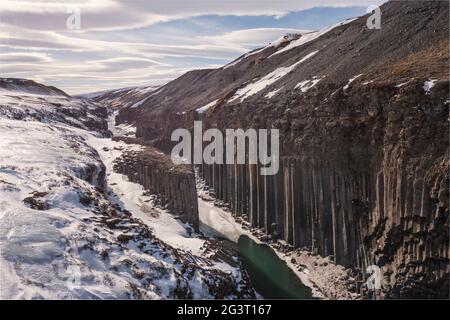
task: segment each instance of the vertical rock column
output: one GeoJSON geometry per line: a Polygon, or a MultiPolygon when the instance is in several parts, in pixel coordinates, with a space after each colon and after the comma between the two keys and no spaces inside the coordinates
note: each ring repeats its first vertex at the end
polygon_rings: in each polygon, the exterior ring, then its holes
{"type": "Polygon", "coordinates": [[[157,196],[163,206],[166,206],[169,211],[180,216],[181,219],[188,222],[198,231],[199,225],[198,204],[194,173],[191,167],[183,165],[174,165],[168,157],[148,147],[143,151],[129,153],[116,160],[114,167],[114,171],[127,175],[130,181],[141,184],[148,192],[157,196]]]}

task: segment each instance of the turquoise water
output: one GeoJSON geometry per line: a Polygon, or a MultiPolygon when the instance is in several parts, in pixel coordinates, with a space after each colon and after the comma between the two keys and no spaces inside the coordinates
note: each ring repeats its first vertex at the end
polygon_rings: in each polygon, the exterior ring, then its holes
{"type": "Polygon", "coordinates": [[[311,289],[303,284],[293,271],[288,267],[286,263],[277,256],[273,249],[266,245],[257,243],[247,236],[241,236],[238,240],[238,247],[240,256],[255,289],[259,293],[266,299],[312,299],[311,289]]]}

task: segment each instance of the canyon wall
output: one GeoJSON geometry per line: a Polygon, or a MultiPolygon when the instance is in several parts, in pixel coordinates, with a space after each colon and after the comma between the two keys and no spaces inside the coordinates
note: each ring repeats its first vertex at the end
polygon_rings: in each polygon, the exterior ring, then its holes
{"type": "MultiPolygon", "coordinates": [[[[143,146],[143,150],[126,153],[114,162],[114,171],[126,175],[131,182],[139,183],[150,193],[156,195],[158,200],[163,207],[167,207],[171,212],[179,217],[181,221],[190,223],[193,227],[195,231],[199,231],[199,220],[197,194],[195,184],[195,177],[191,167],[183,165],[174,165],[171,161],[169,157],[149,146],[143,146]]],[[[114,138],[123,140],[129,143],[133,143],[134,139],[126,138],[114,138]]]]}
{"type": "Polygon", "coordinates": [[[369,265],[378,265],[384,275],[383,288],[387,297],[421,297],[446,298],[448,293],[448,207],[447,203],[448,175],[432,177],[426,181],[416,172],[400,173],[388,167],[377,172],[361,172],[346,176],[331,167],[323,167],[311,160],[298,158],[283,158],[279,174],[272,176],[260,176],[258,165],[200,165],[199,172],[217,198],[227,203],[234,215],[246,219],[254,227],[263,229],[269,236],[269,241],[284,240],[295,248],[303,248],[323,256],[332,256],[336,263],[356,269],[362,280],[366,280],[364,274],[369,265]]]}
{"type": "Polygon", "coordinates": [[[248,53],[224,68],[192,71],[163,86],[138,109],[122,109],[117,120],[121,123],[136,123],[138,137],[167,152],[172,148],[171,133],[175,128],[192,129],[194,120],[202,120],[204,129],[279,129],[281,144],[281,169],[275,176],[260,176],[258,165],[201,165],[198,170],[217,197],[227,203],[234,214],[247,219],[254,227],[261,228],[273,239],[283,239],[295,248],[305,247],[321,255],[330,256],[339,264],[356,269],[364,282],[367,266],[375,265],[381,268],[383,296],[399,298],[449,298],[449,218],[448,131],[449,99],[449,26],[445,22],[449,17],[448,1],[390,1],[381,6],[382,24],[381,30],[369,30],[366,26],[367,16],[334,27],[313,40],[297,44],[296,40],[289,40],[248,53]]]}
{"type": "MultiPolygon", "coordinates": [[[[303,99],[320,101],[320,113],[308,106],[295,108],[301,118],[290,113],[275,117],[261,117],[263,111],[241,112],[239,124],[254,123],[248,127],[275,128],[280,129],[281,149],[280,171],[274,176],[260,176],[260,165],[201,165],[198,171],[219,200],[223,200],[235,215],[241,216],[257,228],[261,228],[274,240],[283,239],[294,248],[304,248],[324,256],[332,256],[336,263],[357,269],[362,283],[367,279],[366,269],[372,265],[378,266],[383,276],[383,293],[386,297],[431,298],[448,298],[449,224],[448,125],[447,121],[449,82],[444,81],[434,87],[432,93],[423,94],[422,82],[412,81],[399,88],[387,82],[375,85],[356,85],[345,92],[339,91],[326,101],[317,98],[327,94],[325,88],[304,95],[303,99]]],[[[217,112],[213,119],[205,115],[203,122],[207,127],[219,122],[224,128],[237,126],[225,111],[217,112]]],[[[296,96],[287,96],[271,102],[271,113],[284,109],[284,103],[295,105],[296,96]]]]}

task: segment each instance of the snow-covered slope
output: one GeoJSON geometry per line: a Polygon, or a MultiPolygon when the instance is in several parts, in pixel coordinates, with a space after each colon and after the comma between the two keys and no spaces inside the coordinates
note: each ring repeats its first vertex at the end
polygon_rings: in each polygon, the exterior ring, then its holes
{"type": "Polygon", "coordinates": [[[107,110],[118,110],[127,107],[136,108],[142,105],[145,101],[147,97],[157,90],[160,86],[145,86],[141,87],[131,87],[90,93],[79,95],[78,97],[96,102],[109,108],[107,110]]]}
{"type": "Polygon", "coordinates": [[[52,86],[46,86],[29,79],[11,78],[0,78],[0,90],[12,91],[13,92],[34,94],[41,95],[46,95],[50,96],[55,95],[60,96],[64,96],[68,97],[68,95],[63,91],[59,89],[52,86]]]}
{"type": "Polygon", "coordinates": [[[98,104],[88,101],[63,95],[48,95],[40,93],[29,93],[18,90],[12,90],[0,89],[0,117],[17,120],[30,121],[37,121],[49,124],[64,124],[82,129],[98,131],[105,135],[108,135],[108,129],[104,119],[107,115],[107,109],[98,104]]]}
{"type": "Polygon", "coordinates": [[[75,299],[86,298],[119,299],[135,298],[153,299],[176,298],[224,298],[255,297],[239,265],[231,266],[214,257],[212,242],[189,232],[189,227],[172,217],[170,213],[155,206],[151,195],[147,195],[141,187],[128,181],[125,176],[112,172],[112,163],[122,152],[138,149],[139,146],[112,141],[106,130],[106,121],[96,113],[100,107],[94,103],[69,97],[20,94],[16,90],[0,92],[0,252],[0,299],[75,299]]]}

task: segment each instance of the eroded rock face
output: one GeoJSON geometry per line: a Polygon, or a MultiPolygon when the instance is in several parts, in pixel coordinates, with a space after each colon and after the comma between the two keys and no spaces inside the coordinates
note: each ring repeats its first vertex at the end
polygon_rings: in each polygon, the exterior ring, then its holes
{"type": "Polygon", "coordinates": [[[448,298],[449,227],[448,222],[448,130],[449,82],[448,67],[449,28],[441,21],[448,21],[449,7],[446,1],[409,2],[394,1],[382,6],[383,25],[379,31],[365,29],[366,16],[335,28],[314,40],[297,46],[270,47],[249,55],[227,68],[193,71],[165,85],[138,110],[123,109],[117,121],[137,123],[137,135],[166,151],[171,149],[170,134],[174,127],[192,128],[194,119],[202,119],[204,128],[279,128],[281,138],[281,166],[278,175],[262,177],[256,165],[201,165],[200,174],[213,189],[216,197],[228,203],[232,211],[271,235],[275,226],[280,237],[297,248],[305,248],[324,256],[332,255],[337,263],[358,270],[362,284],[366,278],[365,269],[372,264],[380,267],[383,275],[383,295],[395,298],[448,298]],[[272,72],[281,71],[299,62],[293,70],[250,96],[242,93],[272,72]],[[195,110],[217,99],[214,106],[200,114],[195,110]]]}
{"type": "Polygon", "coordinates": [[[91,101],[70,96],[61,90],[51,86],[46,86],[31,80],[10,78],[0,78],[0,88],[1,92],[0,107],[0,117],[13,120],[34,121],[52,124],[58,123],[95,132],[104,136],[110,136],[106,120],[107,114],[107,108],[91,101]]]}
{"type": "MultiPolygon", "coordinates": [[[[130,181],[138,183],[151,193],[157,195],[161,205],[166,206],[174,214],[179,215],[180,219],[191,224],[197,232],[199,229],[199,220],[197,196],[197,192],[195,186],[195,177],[191,167],[183,165],[174,165],[169,157],[153,148],[149,146],[143,146],[143,150],[130,152],[115,161],[114,170],[119,173],[125,174],[129,177],[130,181]]],[[[135,140],[129,138],[124,140],[131,143],[135,140]]]]}
{"type": "MultiPolygon", "coordinates": [[[[29,81],[12,81],[0,79],[0,87],[7,83],[7,90],[0,93],[0,275],[0,299],[255,299],[256,295],[241,264],[228,268],[223,259],[214,256],[219,250],[208,241],[193,237],[187,232],[181,236],[175,230],[169,235],[192,240],[200,247],[187,247],[162,239],[155,234],[156,228],[142,214],[142,204],[151,202],[150,196],[138,195],[140,200],[132,201],[122,192],[115,192],[109,179],[112,174],[111,163],[118,154],[106,154],[105,150],[125,150],[129,145],[104,138],[110,135],[105,118],[107,109],[89,101],[62,95],[60,91],[29,81]]],[[[144,147],[142,154],[134,159],[136,165],[147,163],[152,166],[151,171],[160,181],[139,180],[132,175],[133,180],[156,188],[164,196],[175,199],[174,208],[184,209],[188,199],[165,189],[174,187],[173,182],[184,181],[193,176],[189,168],[171,168],[163,159],[167,157],[159,152],[151,156],[144,147]]],[[[118,191],[137,189],[124,178],[120,177],[118,191]]],[[[155,218],[160,212],[159,208],[147,205],[144,212],[155,218]]],[[[196,205],[195,187],[182,186],[185,194],[193,196],[196,205]]],[[[196,212],[195,206],[190,213],[196,212]]]]}
{"type": "MultiPolygon", "coordinates": [[[[292,111],[303,116],[296,118],[293,112],[278,117],[276,121],[281,124],[298,123],[294,125],[279,126],[284,135],[281,167],[278,175],[265,177],[258,175],[259,169],[256,165],[218,165],[201,167],[202,176],[213,189],[216,196],[228,203],[235,214],[242,215],[255,226],[262,228],[270,235],[275,231],[296,248],[306,248],[323,256],[333,255],[337,263],[358,269],[362,284],[365,280],[364,273],[369,265],[379,265],[384,276],[383,285],[385,297],[440,298],[448,297],[448,176],[447,159],[448,145],[447,102],[448,82],[441,83],[430,96],[424,94],[418,81],[399,88],[387,85],[374,88],[361,84],[335,98],[325,101],[326,89],[305,95],[305,99],[317,99],[327,116],[319,116],[315,110],[303,105],[291,105],[292,111]],[[362,100],[361,109],[355,108],[355,96],[362,100]]],[[[263,117],[255,109],[253,115],[263,117]]],[[[241,119],[252,121],[250,115],[241,119]]]]}

